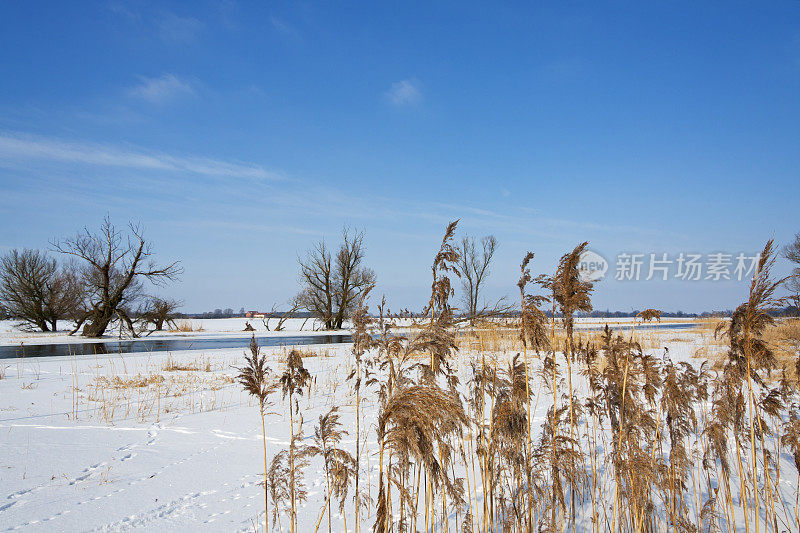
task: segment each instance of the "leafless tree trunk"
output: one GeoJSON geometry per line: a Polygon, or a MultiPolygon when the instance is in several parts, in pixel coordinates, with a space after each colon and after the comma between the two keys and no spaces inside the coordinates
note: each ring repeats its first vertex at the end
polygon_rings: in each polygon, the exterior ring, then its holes
{"type": "Polygon", "coordinates": [[[155,264],[150,243],[145,240],[141,228],[129,223],[129,235],[117,230],[107,216],[99,231],[94,234],[87,229],[75,236],[52,245],[59,252],[76,257],[84,261],[83,280],[87,295],[88,310],[78,321],[78,327],[85,322],[83,337],[101,337],[110,323],[120,310],[127,316],[126,307],[142,295],[143,281],[146,280],[158,286],[177,279],[183,271],[177,262],[162,266],[155,264]]]}
{"type": "Polygon", "coordinates": [[[282,313],[279,318],[277,326],[275,327],[275,331],[282,331],[284,328],[284,323],[289,319],[294,317],[301,306],[301,302],[298,298],[294,298],[291,304],[291,308],[287,311],[282,313]]]}
{"type": "Polygon", "coordinates": [[[143,310],[139,312],[140,318],[144,321],[145,325],[152,323],[154,326],[154,331],[163,331],[164,325],[175,325],[175,321],[178,316],[176,312],[178,308],[182,305],[179,301],[157,297],[149,297],[143,310]]]}
{"type": "Polygon", "coordinates": [[[300,275],[302,290],[297,297],[302,303],[303,308],[317,316],[327,329],[333,329],[334,303],[333,295],[334,291],[331,255],[324,241],[319,241],[312,249],[308,251],[305,258],[298,260],[300,267],[300,275]]]}
{"type": "Polygon", "coordinates": [[[292,306],[288,311],[282,312],[278,311],[277,305],[273,305],[270,311],[262,321],[267,331],[270,331],[269,323],[272,318],[276,317],[278,321],[277,325],[275,327],[274,331],[281,331],[284,329],[284,325],[287,320],[294,317],[299,309],[303,306],[303,301],[300,296],[297,296],[288,303],[292,306]]]}
{"type": "Polygon", "coordinates": [[[464,310],[472,325],[476,317],[490,309],[485,303],[480,307],[480,296],[485,280],[489,273],[489,267],[497,247],[497,239],[492,235],[483,237],[480,241],[480,250],[474,237],[467,236],[463,237],[458,248],[460,256],[459,269],[462,273],[463,300],[465,305],[464,310]]]}
{"type": "Polygon", "coordinates": [[[0,301],[9,315],[43,331],[56,331],[58,320],[72,317],[75,310],[79,308],[82,300],[74,269],[70,265],[59,267],[56,260],[37,250],[26,249],[21,251],[12,250],[0,258],[0,301]]]}
{"type": "Polygon", "coordinates": [[[133,337],[138,337],[134,321],[131,317],[131,314],[127,310],[122,308],[118,308],[116,314],[118,320],[120,324],[120,330],[119,334],[121,338],[122,336],[124,326],[127,326],[133,337]]]}
{"type": "Polygon", "coordinates": [[[360,297],[367,288],[375,285],[375,275],[372,270],[363,266],[365,251],[363,243],[364,232],[354,232],[352,235],[348,229],[343,229],[343,241],[336,258],[334,279],[336,291],[334,299],[336,303],[337,309],[334,321],[334,329],[341,329],[344,321],[354,310],[360,297]]]}
{"type": "Polygon", "coordinates": [[[342,243],[334,259],[323,240],[317,244],[299,261],[302,292],[297,296],[298,307],[310,312],[323,323],[325,329],[340,329],[353,310],[360,296],[367,287],[375,284],[375,273],[363,265],[365,252],[363,241],[363,232],[354,232],[344,229],[342,243]]]}

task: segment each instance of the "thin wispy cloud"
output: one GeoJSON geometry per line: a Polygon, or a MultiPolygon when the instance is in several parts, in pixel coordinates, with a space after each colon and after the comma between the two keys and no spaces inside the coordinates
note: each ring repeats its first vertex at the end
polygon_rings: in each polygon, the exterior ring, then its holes
{"type": "Polygon", "coordinates": [[[140,99],[153,104],[165,104],[176,100],[183,97],[196,95],[196,91],[193,83],[182,79],[171,73],[167,73],[159,77],[152,78],[144,77],[140,77],[141,82],[137,85],[128,89],[127,94],[134,98],[140,99]]]}
{"type": "Polygon", "coordinates": [[[391,104],[398,107],[403,107],[414,106],[418,104],[422,101],[423,97],[421,90],[421,85],[418,80],[412,79],[407,79],[393,83],[389,89],[384,95],[391,104]]]}
{"type": "Polygon", "coordinates": [[[301,38],[300,32],[291,24],[284,20],[276,16],[272,15],[270,18],[270,23],[274,30],[284,37],[294,41],[299,41],[301,38]]]}
{"type": "Polygon", "coordinates": [[[433,202],[431,205],[438,208],[444,208],[459,213],[466,213],[481,217],[501,219],[507,219],[512,218],[508,215],[499,213],[486,209],[463,205],[458,205],[449,203],[437,202],[433,202]]]}
{"type": "Polygon", "coordinates": [[[254,232],[272,234],[289,233],[301,235],[320,236],[325,236],[324,232],[317,229],[309,229],[304,227],[282,224],[261,224],[235,221],[203,218],[203,219],[177,220],[171,223],[177,226],[196,228],[219,229],[237,232],[254,232]]]}
{"type": "Polygon", "coordinates": [[[167,44],[186,44],[196,41],[206,26],[204,22],[194,17],[189,16],[183,17],[169,11],[151,8],[145,5],[117,1],[108,2],[108,9],[117,16],[136,27],[138,34],[148,39],[157,38],[167,44]]]}
{"type": "Polygon", "coordinates": [[[204,26],[203,22],[193,17],[181,17],[169,12],[162,13],[157,21],[159,34],[162,40],[171,43],[185,43],[195,41],[198,37],[204,26]]]}
{"type": "Polygon", "coordinates": [[[0,166],[11,166],[22,161],[48,161],[110,167],[121,167],[131,169],[185,173],[215,177],[224,177],[275,180],[284,179],[281,175],[267,170],[259,165],[225,161],[211,158],[178,156],[132,148],[90,143],[75,142],[43,137],[18,135],[0,132],[0,166]]]}
{"type": "Polygon", "coordinates": [[[130,6],[123,2],[114,0],[107,3],[108,8],[111,12],[121,16],[132,22],[137,22],[141,21],[141,14],[130,6]]]}
{"type": "MultiPolygon", "coordinates": [[[[174,193],[180,195],[182,181],[166,184],[158,178],[161,173],[181,174],[192,181],[195,195],[212,194],[216,202],[223,201],[213,183],[200,184],[190,176],[201,176],[220,179],[231,178],[264,181],[284,181],[280,189],[272,189],[267,198],[254,198],[247,190],[229,189],[223,195],[232,202],[230,210],[248,206],[253,209],[269,205],[271,210],[289,216],[307,212],[309,187],[318,191],[327,201],[316,210],[317,217],[338,216],[346,211],[351,219],[383,220],[409,218],[442,224],[457,217],[488,230],[528,235],[535,228],[541,228],[541,236],[564,237],[564,232],[587,231],[633,235],[659,235],[664,231],[632,226],[607,225],[585,220],[574,220],[549,217],[537,211],[521,207],[517,210],[521,216],[512,217],[502,212],[475,205],[440,202],[429,202],[369,195],[355,195],[320,183],[290,180],[259,165],[203,157],[181,156],[149,151],[135,147],[70,141],[53,138],[24,135],[0,131],[0,167],[15,169],[49,168],[44,163],[57,163],[67,181],[56,185],[60,191],[71,188],[67,164],[98,168],[111,167],[138,171],[137,188],[151,188],[150,205],[155,198],[165,198],[174,193]],[[347,210],[353,205],[363,206],[355,212],[347,210]]],[[[104,172],[90,172],[100,179],[104,172]]]]}

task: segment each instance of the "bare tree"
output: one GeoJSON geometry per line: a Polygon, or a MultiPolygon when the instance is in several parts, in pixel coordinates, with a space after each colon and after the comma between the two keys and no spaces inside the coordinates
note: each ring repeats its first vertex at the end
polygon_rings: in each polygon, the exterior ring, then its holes
{"type": "Polygon", "coordinates": [[[298,260],[300,268],[301,293],[296,297],[302,303],[302,307],[317,317],[324,325],[326,329],[332,329],[334,312],[332,259],[329,251],[324,241],[320,241],[314,245],[312,249],[308,250],[305,257],[298,260]]]}
{"type": "Polygon", "coordinates": [[[492,235],[486,236],[481,239],[479,248],[475,238],[465,235],[457,247],[460,257],[458,264],[459,270],[462,274],[461,278],[463,291],[464,313],[472,325],[479,316],[491,316],[509,310],[503,306],[503,298],[490,306],[485,300],[480,304],[482,289],[490,272],[489,268],[498,244],[497,239],[492,235]]]}
{"type": "Polygon", "coordinates": [[[301,291],[297,298],[301,308],[313,313],[323,324],[326,329],[340,329],[355,307],[362,292],[375,283],[375,273],[364,265],[365,248],[363,242],[364,232],[352,232],[346,228],[342,232],[343,240],[334,258],[323,240],[319,242],[307,252],[305,257],[298,259],[300,270],[301,291]]]}
{"type": "Polygon", "coordinates": [[[177,261],[164,266],[157,265],[153,258],[151,244],[145,240],[139,225],[129,224],[129,232],[118,231],[107,216],[98,232],[93,233],[87,228],[74,237],[52,244],[59,252],[79,258],[85,262],[82,277],[86,293],[86,312],[78,319],[73,334],[85,323],[82,334],[87,337],[101,337],[115,317],[129,326],[133,332],[129,306],[143,296],[143,286],[144,280],[159,286],[177,279],[183,270],[177,261]]]}
{"type": "Polygon", "coordinates": [[[785,282],[786,288],[791,292],[790,299],[794,307],[800,312],[800,233],[796,233],[793,242],[785,246],[782,251],[783,256],[795,265],[791,275],[785,282]]]}
{"type": "Polygon", "coordinates": [[[154,324],[154,331],[162,331],[165,324],[175,326],[175,321],[179,315],[176,311],[181,307],[182,303],[176,300],[152,296],[147,298],[144,308],[139,313],[140,318],[144,323],[145,327],[150,324],[154,324]]]}
{"type": "Polygon", "coordinates": [[[72,313],[80,306],[81,297],[74,270],[70,265],[59,267],[57,261],[39,250],[25,249],[21,251],[14,249],[0,258],[0,302],[8,315],[21,320],[31,328],[37,328],[43,331],[57,331],[57,320],[73,317],[72,313]]]}
{"type": "Polygon", "coordinates": [[[273,305],[270,312],[266,314],[266,317],[261,319],[267,331],[270,331],[269,323],[272,318],[275,318],[279,321],[275,327],[274,331],[283,331],[285,322],[289,319],[294,318],[298,311],[303,305],[303,301],[300,296],[293,297],[289,303],[290,307],[291,306],[289,310],[284,312],[278,311],[277,304],[273,305]]]}

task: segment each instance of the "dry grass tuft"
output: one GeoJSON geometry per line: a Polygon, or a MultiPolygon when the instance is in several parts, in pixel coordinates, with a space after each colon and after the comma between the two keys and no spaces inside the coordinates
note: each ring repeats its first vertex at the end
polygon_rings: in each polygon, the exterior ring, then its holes
{"type": "Polygon", "coordinates": [[[152,385],[159,385],[165,383],[165,377],[160,374],[152,373],[148,375],[139,374],[131,377],[126,377],[114,376],[110,378],[106,376],[100,376],[96,378],[95,385],[108,389],[116,390],[133,389],[148,387],[152,385]]]}
{"type": "Polygon", "coordinates": [[[297,353],[303,358],[329,357],[331,356],[328,349],[323,350],[303,349],[296,349],[297,353]]]}
{"type": "Polygon", "coordinates": [[[174,360],[170,357],[162,366],[162,371],[167,372],[184,371],[207,372],[212,372],[213,370],[210,360],[205,357],[189,362],[181,362],[174,360]]]}
{"type": "Polygon", "coordinates": [[[309,358],[325,358],[332,357],[331,352],[327,349],[295,348],[289,349],[285,348],[277,355],[277,361],[284,364],[288,361],[289,353],[292,352],[299,354],[302,359],[309,358]]]}
{"type": "Polygon", "coordinates": [[[460,330],[456,336],[456,343],[460,350],[467,351],[492,352],[508,352],[521,350],[523,346],[522,341],[519,334],[519,330],[501,326],[496,324],[488,323],[479,328],[460,330]]]}
{"type": "Polygon", "coordinates": [[[797,366],[800,355],[800,319],[796,318],[791,318],[778,321],[774,326],[769,328],[765,331],[763,336],[764,340],[772,349],[775,355],[777,368],[786,370],[787,377],[797,381],[797,366]]]}
{"type": "Polygon", "coordinates": [[[199,323],[196,327],[191,320],[182,320],[177,322],[175,327],[175,331],[184,332],[200,332],[205,329],[199,323]]]}
{"type": "Polygon", "coordinates": [[[115,374],[112,368],[110,374],[98,375],[82,389],[75,388],[76,398],[76,413],[79,404],[85,403],[87,416],[97,418],[111,424],[121,420],[133,419],[142,422],[159,419],[161,413],[182,412],[202,412],[220,408],[232,399],[223,391],[234,383],[234,378],[227,374],[213,372],[206,374],[191,372],[165,375],[159,372],[141,373],[135,375],[115,374]]]}

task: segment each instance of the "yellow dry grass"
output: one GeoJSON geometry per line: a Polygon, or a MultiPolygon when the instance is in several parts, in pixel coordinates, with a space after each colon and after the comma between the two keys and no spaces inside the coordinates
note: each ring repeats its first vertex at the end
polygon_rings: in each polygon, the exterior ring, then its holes
{"type": "MultiPolygon", "coordinates": [[[[789,378],[793,380],[797,379],[797,363],[800,356],[800,318],[783,318],[777,320],[773,326],[769,327],[764,331],[763,339],[772,350],[776,359],[776,365],[779,370],[784,370],[789,378]]],[[[713,360],[713,368],[718,369],[722,368],[726,357],[726,348],[729,342],[727,337],[720,336],[714,338],[713,332],[720,320],[707,324],[701,332],[702,338],[702,345],[698,350],[698,354],[706,355],[713,360]]],[[[769,378],[773,380],[780,378],[781,373],[773,373],[769,378]]]]}
{"type": "Polygon", "coordinates": [[[118,390],[142,388],[163,383],[165,379],[163,375],[152,373],[147,375],[138,374],[134,376],[128,377],[114,376],[110,377],[106,376],[98,376],[95,380],[94,386],[107,389],[118,390]]]}
{"type": "Polygon", "coordinates": [[[80,394],[79,402],[85,402],[87,413],[109,423],[114,423],[121,419],[134,419],[141,422],[156,420],[164,413],[185,412],[202,412],[218,408],[230,403],[233,392],[220,395],[223,390],[234,384],[235,380],[231,375],[222,373],[190,371],[168,374],[158,372],[130,375],[124,374],[116,375],[112,372],[105,375],[97,375],[80,394]]]}
{"type": "MultiPolygon", "coordinates": [[[[485,322],[480,327],[460,329],[455,339],[461,351],[498,352],[505,352],[520,351],[524,348],[520,336],[520,331],[518,325],[510,323],[500,324],[485,322]]],[[[665,336],[670,333],[666,330],[645,329],[616,329],[612,328],[615,336],[620,335],[627,339],[633,339],[640,343],[643,350],[658,349],[664,346],[665,336]]],[[[603,331],[598,329],[591,329],[575,328],[573,335],[575,345],[589,343],[600,345],[603,331]]],[[[557,318],[554,329],[551,322],[547,328],[551,333],[550,338],[557,350],[563,349],[567,338],[565,330],[557,318]]]]}
{"type": "Polygon", "coordinates": [[[213,369],[210,359],[206,357],[201,357],[198,359],[191,361],[187,361],[181,362],[174,360],[170,357],[162,366],[162,371],[167,372],[171,372],[182,371],[186,372],[190,371],[201,372],[211,372],[213,369]]]}
{"type": "Polygon", "coordinates": [[[307,358],[330,357],[331,355],[328,349],[295,348],[284,347],[278,355],[277,358],[280,363],[285,363],[290,350],[294,350],[299,352],[302,358],[307,358]]]}
{"type": "Polygon", "coordinates": [[[768,329],[765,333],[764,337],[766,341],[773,350],[776,358],[778,368],[785,369],[788,377],[792,379],[797,379],[797,363],[800,356],[800,319],[796,318],[781,319],[777,321],[774,327],[768,329]]]}
{"type": "Polygon", "coordinates": [[[520,338],[519,330],[505,327],[486,325],[484,327],[459,330],[456,335],[456,343],[461,351],[498,352],[502,352],[518,350],[522,350],[522,344],[520,338]]]}
{"type": "Polygon", "coordinates": [[[182,320],[176,323],[175,331],[184,332],[198,332],[203,331],[203,327],[199,323],[196,327],[191,320],[182,320]]]}

